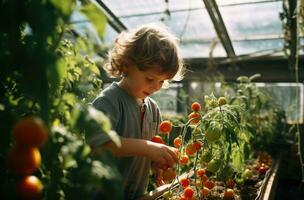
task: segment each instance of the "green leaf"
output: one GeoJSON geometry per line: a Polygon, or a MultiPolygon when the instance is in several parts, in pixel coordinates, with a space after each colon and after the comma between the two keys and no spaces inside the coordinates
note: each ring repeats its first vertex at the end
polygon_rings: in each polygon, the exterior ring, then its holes
{"type": "Polygon", "coordinates": [[[62,81],[67,75],[66,68],[67,64],[64,59],[59,59],[55,65],[53,66],[48,66],[47,71],[48,79],[51,87],[50,87],[52,91],[56,91],[59,87],[59,86],[62,81]]]}
{"type": "Polygon", "coordinates": [[[102,39],[104,35],[107,19],[105,15],[95,4],[91,3],[82,7],[80,11],[84,14],[86,15],[86,16],[95,28],[100,38],[102,39]]]}
{"type": "Polygon", "coordinates": [[[5,110],[5,106],[2,104],[0,104],[0,111],[4,111],[5,110]]]}
{"type": "Polygon", "coordinates": [[[74,7],[74,2],[76,1],[72,0],[63,0],[65,1],[59,0],[53,0],[51,1],[55,8],[57,8],[63,15],[68,16],[70,15],[74,7]]]}
{"type": "Polygon", "coordinates": [[[74,94],[70,93],[65,93],[62,98],[63,98],[64,101],[65,99],[66,104],[71,105],[69,106],[74,106],[76,103],[76,98],[74,94]]]}
{"type": "Polygon", "coordinates": [[[100,75],[100,72],[98,68],[95,64],[90,64],[92,65],[89,65],[90,70],[95,74],[98,75],[100,75]]]}
{"type": "Polygon", "coordinates": [[[111,129],[110,120],[100,111],[91,106],[89,107],[88,108],[88,112],[90,116],[93,120],[94,119],[97,123],[102,124],[102,128],[103,130],[111,139],[117,146],[121,146],[120,139],[116,132],[112,130],[111,129]]]}

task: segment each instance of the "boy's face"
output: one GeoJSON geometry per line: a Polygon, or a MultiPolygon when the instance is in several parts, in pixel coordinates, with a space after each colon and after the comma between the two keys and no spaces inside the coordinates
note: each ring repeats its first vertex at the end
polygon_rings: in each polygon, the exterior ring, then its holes
{"type": "Polygon", "coordinates": [[[143,99],[157,91],[163,86],[164,82],[170,78],[168,74],[161,73],[161,72],[159,67],[155,67],[151,69],[144,71],[140,71],[137,67],[133,66],[131,66],[127,68],[126,72],[127,76],[122,79],[124,80],[122,80],[125,84],[126,89],[129,94],[137,99],[143,99]]]}

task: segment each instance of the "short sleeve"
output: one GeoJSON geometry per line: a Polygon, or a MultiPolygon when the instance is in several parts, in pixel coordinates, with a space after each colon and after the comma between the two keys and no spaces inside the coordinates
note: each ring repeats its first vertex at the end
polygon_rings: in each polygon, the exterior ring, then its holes
{"type": "MultiPolygon", "coordinates": [[[[110,120],[111,124],[111,128],[115,130],[117,126],[119,117],[119,110],[117,104],[116,106],[114,101],[110,101],[106,96],[99,96],[92,102],[92,106],[96,109],[104,113],[110,120]]],[[[88,143],[93,147],[97,147],[109,141],[110,139],[108,135],[103,133],[95,133],[92,138],[88,138],[88,143]]]]}

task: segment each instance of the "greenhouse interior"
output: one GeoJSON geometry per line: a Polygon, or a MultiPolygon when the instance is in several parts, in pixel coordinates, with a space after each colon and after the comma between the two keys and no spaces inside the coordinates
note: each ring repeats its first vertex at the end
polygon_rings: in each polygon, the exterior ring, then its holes
{"type": "Polygon", "coordinates": [[[238,200],[304,200],[304,0],[63,0],[29,0],[25,1],[11,0],[0,2],[1,23],[0,42],[0,131],[1,135],[0,146],[0,200],[26,199],[61,200],[65,199],[98,200],[203,200],[231,199],[238,200]]]}

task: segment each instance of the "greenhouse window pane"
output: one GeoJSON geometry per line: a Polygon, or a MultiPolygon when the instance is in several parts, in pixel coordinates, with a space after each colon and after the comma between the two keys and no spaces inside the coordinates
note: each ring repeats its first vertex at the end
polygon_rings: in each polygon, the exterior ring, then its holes
{"type": "Polygon", "coordinates": [[[96,44],[100,45],[104,45],[109,46],[113,45],[115,38],[118,34],[107,22],[104,34],[104,38],[100,38],[95,28],[91,23],[86,17],[86,16],[79,12],[74,12],[71,17],[71,22],[75,30],[84,37],[90,38],[90,40],[96,44]]]}
{"type": "Polygon", "coordinates": [[[134,1],[118,0],[105,0],[103,1],[107,6],[115,15],[119,17],[122,16],[127,16],[142,13],[163,12],[166,8],[166,4],[164,0],[138,0],[134,1]]]}
{"type": "MultiPolygon", "coordinates": [[[[209,57],[211,43],[201,43],[198,42],[194,43],[183,43],[181,44],[181,48],[182,56],[185,58],[194,58],[209,57]]],[[[220,43],[218,43],[214,50],[212,55],[215,57],[225,57],[227,56],[226,52],[222,46],[222,44],[220,43]]]]}
{"type": "Polygon", "coordinates": [[[282,39],[274,39],[272,40],[261,40],[243,41],[232,41],[233,45],[234,45],[234,49],[237,55],[240,55],[249,54],[261,51],[265,51],[275,49],[283,49],[284,45],[284,40],[282,39]]]}
{"type": "Polygon", "coordinates": [[[257,86],[265,88],[271,95],[276,101],[276,103],[282,107],[286,114],[287,119],[288,123],[292,124],[295,123],[303,123],[304,109],[304,104],[303,106],[304,98],[304,89],[303,84],[291,83],[266,83],[261,85],[257,84],[257,86]]]}
{"type": "Polygon", "coordinates": [[[282,23],[279,17],[279,14],[282,10],[282,2],[265,2],[267,3],[250,4],[246,4],[242,5],[234,6],[219,7],[221,13],[229,34],[232,40],[236,38],[241,37],[253,35],[265,35],[269,34],[274,35],[282,35],[282,23]]]}

